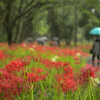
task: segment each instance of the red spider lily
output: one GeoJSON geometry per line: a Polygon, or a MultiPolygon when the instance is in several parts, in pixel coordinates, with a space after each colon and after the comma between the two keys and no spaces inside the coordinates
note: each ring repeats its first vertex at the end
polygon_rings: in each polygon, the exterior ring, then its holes
{"type": "Polygon", "coordinates": [[[96,76],[95,72],[98,71],[98,68],[95,68],[91,65],[86,65],[85,67],[81,69],[81,72],[79,82],[81,84],[83,84],[89,81],[89,77],[95,78],[96,76]]]}
{"type": "Polygon", "coordinates": [[[4,69],[0,69],[0,80],[3,79],[10,79],[11,77],[11,75],[4,69]]]}
{"type": "Polygon", "coordinates": [[[73,71],[72,67],[71,66],[67,66],[69,67],[64,68],[64,76],[62,77],[65,77],[73,79],[74,78],[73,71]]]}
{"type": "MultiPolygon", "coordinates": [[[[28,91],[29,88],[30,90],[30,84],[29,83],[33,82],[37,83],[35,82],[42,80],[46,80],[47,74],[41,75],[40,74],[38,75],[36,74],[41,73],[44,71],[40,68],[37,68],[36,71],[38,73],[26,73],[27,78],[25,79],[23,79],[23,77],[20,78],[16,76],[14,76],[16,75],[9,73],[13,71],[8,72],[10,71],[6,70],[6,68],[4,68],[0,70],[0,93],[4,95],[3,99],[4,97],[10,100],[12,99],[12,95],[14,98],[16,95],[20,95],[20,93],[24,91],[28,91]]],[[[22,64],[20,62],[19,67],[20,65],[20,64],[22,65],[24,64],[22,64]]]]}
{"type": "Polygon", "coordinates": [[[77,57],[73,58],[76,60],[81,60],[77,57]]]}
{"type": "Polygon", "coordinates": [[[55,67],[56,69],[60,69],[59,68],[68,66],[69,64],[70,63],[66,62],[65,63],[60,61],[54,62],[49,60],[49,59],[46,59],[39,61],[46,66],[46,67],[51,68],[55,67]]]}
{"type": "Polygon", "coordinates": [[[58,62],[54,62],[54,67],[55,65],[56,69],[58,69],[62,67],[65,67],[69,65],[69,63],[65,62],[67,63],[60,62],[62,61],[56,61],[58,62]]]}
{"type": "Polygon", "coordinates": [[[40,80],[46,80],[48,75],[48,73],[41,75],[39,75],[40,80]]]}
{"type": "Polygon", "coordinates": [[[32,58],[32,56],[25,56],[25,60],[26,60],[30,61],[32,58]]]}
{"type": "Polygon", "coordinates": [[[69,62],[65,62],[64,64],[63,62],[63,67],[65,67],[71,64],[69,62]]]}
{"type": "Polygon", "coordinates": [[[3,59],[4,56],[3,51],[0,51],[0,60],[3,59]]]}
{"type": "Polygon", "coordinates": [[[64,74],[59,75],[57,78],[57,83],[59,83],[59,90],[61,86],[61,90],[67,93],[67,92],[71,90],[72,91],[73,91],[77,89],[77,85],[75,81],[73,75],[74,77],[73,72],[73,71],[72,67],[69,66],[69,67],[64,68],[64,74]]]}
{"type": "MultiPolygon", "coordinates": [[[[16,95],[21,93],[23,89],[23,85],[24,81],[23,78],[20,78],[16,76],[12,75],[6,71],[5,70],[1,70],[0,73],[0,93],[3,94],[4,97],[10,100],[11,100],[13,94],[14,97],[15,95],[16,97],[16,95]]],[[[2,98],[1,96],[0,98],[2,98]]]]}
{"type": "Polygon", "coordinates": [[[62,83],[61,81],[61,85],[62,91],[63,91],[67,93],[68,91],[72,90],[72,91],[77,89],[76,85],[77,87],[77,85],[75,81],[69,78],[64,78],[62,83]]]}
{"type": "Polygon", "coordinates": [[[74,63],[76,64],[82,64],[78,61],[76,62],[74,63]]]}
{"type": "Polygon", "coordinates": [[[27,75],[29,83],[30,82],[35,82],[36,84],[36,82],[44,79],[44,81],[47,75],[46,74],[44,75],[38,75],[35,73],[28,73],[27,75]]]}
{"type": "Polygon", "coordinates": [[[0,47],[4,47],[5,46],[6,48],[7,44],[8,43],[0,43],[0,47]]]}
{"type": "Polygon", "coordinates": [[[41,60],[41,63],[45,65],[45,66],[49,68],[53,68],[54,66],[54,62],[53,62],[48,59],[43,59],[45,60],[41,60]]]}
{"type": "Polygon", "coordinates": [[[21,60],[17,59],[19,60],[14,61],[16,60],[11,61],[11,63],[5,66],[6,70],[10,73],[14,72],[15,71],[19,71],[25,67],[23,66],[29,65],[31,63],[21,60]]]}
{"type": "Polygon", "coordinates": [[[41,58],[39,57],[33,57],[34,62],[40,62],[41,60],[41,58]]]}
{"type": "Polygon", "coordinates": [[[94,63],[99,63],[100,61],[100,60],[95,60],[94,63]]]}
{"type": "Polygon", "coordinates": [[[85,57],[89,55],[88,54],[83,52],[82,51],[79,47],[79,49],[77,48],[72,49],[72,50],[68,48],[64,48],[54,47],[43,46],[39,46],[37,45],[34,49],[37,51],[42,52],[40,53],[49,52],[58,56],[76,56],[77,53],[79,53],[83,56],[81,57],[85,57]]]}
{"type": "Polygon", "coordinates": [[[38,67],[39,68],[32,67],[32,72],[36,73],[40,73],[44,72],[43,69],[38,67]]]}

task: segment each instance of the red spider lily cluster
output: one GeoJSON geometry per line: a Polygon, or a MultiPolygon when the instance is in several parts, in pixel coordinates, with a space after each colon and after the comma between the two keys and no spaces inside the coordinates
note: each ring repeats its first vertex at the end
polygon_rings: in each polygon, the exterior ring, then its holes
{"type": "Polygon", "coordinates": [[[24,81],[23,78],[13,75],[12,75],[6,71],[5,70],[1,70],[0,73],[0,95],[1,93],[0,99],[5,99],[3,98],[7,99],[6,98],[11,100],[14,96],[19,95],[23,90],[23,85],[24,81]]]}
{"type": "Polygon", "coordinates": [[[74,76],[72,67],[69,66],[64,68],[64,74],[63,72],[60,76],[59,74],[57,78],[57,82],[59,85],[59,90],[61,87],[61,91],[66,92],[66,93],[71,90],[72,90],[72,91],[77,89],[77,84],[74,79],[74,76]]]}
{"type": "Polygon", "coordinates": [[[57,61],[55,62],[48,59],[45,59],[33,57],[34,61],[35,62],[39,62],[44,65],[48,68],[54,68],[54,66],[57,70],[58,69],[62,67],[64,67],[70,64],[69,62],[65,62],[57,61]]]}
{"type": "Polygon", "coordinates": [[[39,75],[35,73],[28,73],[27,75],[29,83],[30,82],[35,82],[36,83],[38,81],[42,80],[46,80],[47,74],[41,75],[39,75]]]}
{"type": "Polygon", "coordinates": [[[47,76],[47,74],[42,74],[43,71],[44,73],[43,69],[39,68],[36,68],[36,70],[33,66],[31,69],[31,72],[33,73],[27,73],[25,70],[25,66],[28,66],[30,63],[26,61],[20,60],[22,59],[19,59],[11,61],[8,65],[5,66],[5,68],[0,69],[0,94],[1,94],[0,98],[2,99],[6,98],[4,99],[10,99],[10,100],[14,98],[15,96],[20,95],[20,93],[24,91],[28,91],[29,87],[30,89],[30,84],[34,82],[34,83],[38,82],[36,81],[45,80],[47,76]],[[22,72],[21,76],[18,76],[17,74],[18,72],[22,72]],[[24,75],[22,74],[25,73],[24,75]]]}
{"type": "Polygon", "coordinates": [[[17,59],[19,60],[14,61],[16,60],[11,61],[11,63],[5,66],[5,69],[10,73],[15,72],[13,71],[18,71],[18,72],[25,67],[22,67],[30,64],[31,63],[21,60],[17,59]]]}
{"type": "MultiPolygon", "coordinates": [[[[33,52],[32,54],[33,51],[31,51],[30,50],[31,54],[30,56],[26,56],[25,55],[24,60],[21,58],[15,60],[11,60],[9,64],[5,65],[5,67],[0,69],[0,99],[6,99],[10,100],[14,98],[16,96],[21,94],[21,92],[27,91],[31,88],[31,84],[38,84],[36,83],[42,80],[47,81],[46,79],[49,78],[49,75],[47,74],[51,73],[47,70],[43,70],[46,69],[52,70],[54,67],[54,69],[59,72],[56,75],[56,79],[54,75],[54,80],[56,80],[57,86],[57,90],[64,91],[62,92],[68,93],[69,91],[73,91],[77,90],[77,85],[84,85],[89,82],[89,78],[91,77],[95,78],[96,76],[95,72],[99,70],[97,68],[93,68],[93,66],[89,65],[87,65],[80,70],[79,74],[74,73],[74,69],[69,62],[55,61],[51,61],[50,59],[41,57],[41,54],[45,53],[50,56],[50,55],[54,54],[54,55],[66,57],[70,55],[70,56],[74,58],[75,63],[73,64],[80,64],[80,57],[78,57],[81,55],[83,57],[87,56],[87,54],[83,52],[79,49],[75,49],[77,48],[70,50],[68,47],[67,49],[63,48],[55,47],[41,46],[34,44],[25,45],[25,43],[23,43],[19,46],[27,50],[29,50],[29,48],[33,48],[36,52],[37,54],[34,56],[32,56],[33,52]],[[34,64],[32,68],[31,64],[32,62],[30,61],[34,61],[34,64]],[[60,68],[62,69],[61,73],[59,73],[60,68]],[[37,67],[38,65],[39,64],[42,66],[37,67]],[[43,68],[40,67],[43,66],[43,68]],[[36,66],[34,66],[35,65],[36,63],[36,66]],[[83,56],[84,55],[86,56],[83,56]]],[[[0,54],[0,60],[2,61],[10,57],[5,53],[5,56],[3,51],[1,51],[0,54]]],[[[14,47],[11,47],[7,50],[16,50],[17,47],[13,46],[14,47]]],[[[15,55],[12,55],[12,57],[15,57],[15,55]]],[[[1,43],[0,46],[2,46],[1,43]]]]}
{"type": "Polygon", "coordinates": [[[86,65],[85,67],[80,70],[80,74],[75,76],[74,71],[73,73],[73,68],[69,66],[64,68],[64,73],[61,73],[61,75],[58,74],[57,77],[57,82],[59,85],[59,89],[61,89],[61,91],[66,92],[66,93],[71,90],[72,91],[77,90],[77,85],[85,85],[85,83],[88,83],[91,76],[93,78],[97,77],[95,74],[95,72],[99,70],[98,68],[94,68],[94,67],[90,65],[86,65]],[[79,78],[74,78],[77,77],[79,78]]]}
{"type": "Polygon", "coordinates": [[[58,69],[62,67],[64,67],[70,64],[67,62],[64,63],[60,61],[55,62],[48,60],[50,59],[44,59],[46,60],[41,60],[41,63],[45,65],[46,67],[50,68],[54,68],[54,66],[57,70],[58,69]]]}
{"type": "Polygon", "coordinates": [[[100,71],[99,70],[98,68],[95,68],[91,65],[86,65],[85,67],[81,69],[80,73],[79,80],[78,80],[80,84],[84,84],[88,82],[89,82],[89,78],[92,77],[93,78],[97,77],[95,73],[96,71],[100,71]]]}
{"type": "Polygon", "coordinates": [[[55,54],[59,56],[69,56],[69,55],[74,57],[74,55],[75,57],[77,53],[79,53],[83,56],[87,56],[88,54],[81,51],[83,50],[79,49],[75,49],[77,48],[70,50],[72,49],[66,48],[53,47],[43,46],[38,46],[34,47],[35,50],[43,53],[49,51],[47,52],[52,52],[50,53],[55,54]]]}
{"type": "MultiPolygon", "coordinates": [[[[14,74],[10,74],[12,73],[13,70],[6,70],[6,68],[1,70],[0,71],[0,94],[2,94],[1,100],[3,98],[12,99],[14,96],[19,95],[20,95],[21,92],[28,91],[28,90],[31,86],[29,85],[34,82],[34,83],[38,82],[36,81],[45,80],[47,76],[47,74],[40,74],[42,69],[38,68],[37,67],[37,72],[39,73],[33,73],[35,72],[29,73],[24,74],[26,75],[18,76],[14,74]],[[11,73],[9,72],[11,71],[11,73]],[[25,77],[27,78],[24,78],[25,77]]],[[[20,70],[19,68],[18,72],[20,70]]],[[[10,67],[8,68],[10,69],[10,67]]],[[[14,71],[15,73],[15,70],[14,71]]]]}
{"type": "Polygon", "coordinates": [[[3,51],[0,51],[0,60],[3,59],[4,56],[3,51]]]}

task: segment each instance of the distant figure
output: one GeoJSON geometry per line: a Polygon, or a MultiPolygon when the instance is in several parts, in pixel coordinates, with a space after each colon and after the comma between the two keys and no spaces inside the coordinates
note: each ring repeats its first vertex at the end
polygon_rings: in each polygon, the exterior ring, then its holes
{"type": "Polygon", "coordinates": [[[33,38],[32,37],[28,37],[27,39],[26,37],[26,43],[29,44],[33,42],[33,38]]]}
{"type": "Polygon", "coordinates": [[[99,66],[100,54],[100,36],[99,36],[95,38],[94,37],[94,42],[91,50],[90,53],[92,53],[92,64],[94,67],[94,61],[96,56],[97,56],[98,64],[99,66]]]}
{"type": "Polygon", "coordinates": [[[58,46],[58,45],[57,41],[51,41],[50,44],[52,46],[58,46]]]}
{"type": "Polygon", "coordinates": [[[53,37],[53,38],[54,41],[58,41],[60,39],[57,37],[53,37]]]}
{"type": "Polygon", "coordinates": [[[59,38],[57,37],[53,37],[53,42],[52,40],[53,46],[58,46],[59,44],[59,38]]]}
{"type": "Polygon", "coordinates": [[[60,41],[60,46],[65,47],[66,45],[66,41],[67,40],[63,39],[61,40],[60,41]]]}
{"type": "Polygon", "coordinates": [[[41,45],[45,45],[45,39],[41,38],[43,37],[38,37],[37,40],[38,44],[41,45]]]}

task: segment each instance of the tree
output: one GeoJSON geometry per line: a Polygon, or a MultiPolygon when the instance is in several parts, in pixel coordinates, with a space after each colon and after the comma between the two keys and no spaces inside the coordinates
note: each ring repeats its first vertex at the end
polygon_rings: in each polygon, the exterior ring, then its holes
{"type": "MultiPolygon", "coordinates": [[[[20,32],[16,30],[16,24],[17,26],[19,22],[19,26],[20,24],[20,20],[25,20],[26,16],[28,16],[32,14],[43,7],[45,8],[49,6],[51,7],[55,5],[55,4],[59,4],[63,3],[63,4],[66,2],[60,2],[60,0],[59,1],[55,0],[51,1],[51,0],[46,1],[48,0],[18,0],[20,1],[16,0],[1,0],[0,2],[1,4],[1,1],[4,6],[1,7],[2,11],[2,12],[6,13],[3,11],[5,11],[8,13],[6,14],[1,14],[6,16],[2,18],[4,18],[3,25],[6,30],[8,37],[8,44],[10,45],[12,44],[12,40],[13,36],[15,33],[16,32],[20,33],[20,32]]],[[[17,28],[17,29],[21,29],[19,28],[17,28]]],[[[20,36],[19,34],[18,36],[20,36]]]]}

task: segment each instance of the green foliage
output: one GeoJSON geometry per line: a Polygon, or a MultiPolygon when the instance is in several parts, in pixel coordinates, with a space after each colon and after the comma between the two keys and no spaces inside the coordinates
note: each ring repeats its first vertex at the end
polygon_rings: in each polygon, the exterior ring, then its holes
{"type": "MultiPolygon", "coordinates": [[[[99,26],[100,22],[99,20],[100,16],[99,11],[100,7],[99,2],[100,4],[100,0],[32,0],[0,0],[0,23],[2,27],[0,27],[0,33],[1,35],[4,31],[4,29],[7,33],[6,36],[4,35],[2,39],[4,39],[1,41],[7,41],[7,37],[6,39],[4,38],[8,36],[8,32],[11,31],[12,31],[12,35],[15,35],[10,37],[15,37],[15,42],[18,35],[19,28],[18,27],[20,22],[20,18],[22,18],[23,22],[23,26],[21,34],[20,41],[23,41],[27,36],[31,36],[36,37],[37,35],[35,34],[47,34],[52,37],[54,36],[58,36],[61,39],[65,38],[67,42],[75,39],[74,38],[75,23],[77,24],[77,29],[81,28],[79,29],[82,31],[78,31],[77,34],[78,36],[80,32],[83,34],[84,38],[87,38],[85,34],[82,32],[88,32],[90,28],[89,27],[91,27],[92,27],[91,24],[94,27],[99,26]],[[75,6],[77,6],[77,22],[75,22],[75,10],[75,6]],[[10,3],[9,8],[10,6],[10,10],[6,9],[6,6],[10,3]],[[95,10],[93,14],[92,9],[96,9],[95,10]],[[28,23],[30,20],[30,18],[32,23],[28,23]],[[7,14],[6,16],[6,12],[7,10],[7,14]],[[88,27],[88,24],[90,26],[88,27]]],[[[79,41],[81,37],[79,35],[78,37],[79,41]]]]}

